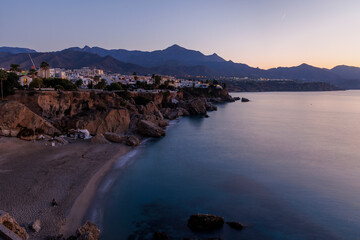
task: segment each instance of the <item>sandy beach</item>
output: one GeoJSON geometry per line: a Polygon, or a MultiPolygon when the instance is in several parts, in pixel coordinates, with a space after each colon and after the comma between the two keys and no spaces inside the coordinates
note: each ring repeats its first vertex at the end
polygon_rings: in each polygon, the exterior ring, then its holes
{"type": "Polygon", "coordinates": [[[65,236],[73,234],[78,227],[83,223],[83,217],[99,184],[116,160],[131,150],[131,147],[119,144],[92,144],[86,141],[70,143],[53,147],[37,142],[29,142],[20,140],[16,138],[10,138],[0,137],[0,208],[14,216],[21,226],[25,226],[37,219],[41,220],[42,230],[38,233],[30,233],[30,239],[42,239],[48,236],[58,235],[61,231],[65,236]],[[51,202],[54,197],[59,205],[52,208],[51,202]]]}

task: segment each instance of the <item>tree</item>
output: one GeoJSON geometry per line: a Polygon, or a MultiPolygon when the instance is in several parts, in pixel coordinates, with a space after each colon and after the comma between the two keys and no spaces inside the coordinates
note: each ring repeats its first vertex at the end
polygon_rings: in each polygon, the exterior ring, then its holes
{"type": "Polygon", "coordinates": [[[10,71],[15,72],[21,72],[21,69],[19,67],[21,66],[17,64],[11,64],[10,67],[10,71]]]}
{"type": "Polygon", "coordinates": [[[40,68],[46,70],[50,68],[50,66],[47,62],[43,61],[40,66],[40,68]]]}
{"type": "Polygon", "coordinates": [[[6,71],[0,70],[1,89],[2,97],[3,99],[3,96],[7,96],[15,93],[15,91],[14,89],[19,87],[20,86],[19,81],[19,77],[16,73],[12,72],[8,73],[6,71]]]}
{"type": "Polygon", "coordinates": [[[33,68],[29,70],[29,74],[31,74],[33,80],[34,78],[35,80],[35,76],[37,75],[37,73],[36,69],[33,69],[33,68]]]}
{"type": "Polygon", "coordinates": [[[29,88],[33,88],[38,87],[40,89],[42,87],[44,87],[43,80],[40,78],[35,78],[37,79],[33,79],[31,83],[29,84],[29,88]]]}
{"type": "Polygon", "coordinates": [[[123,90],[123,89],[120,83],[114,82],[116,83],[111,83],[108,87],[107,85],[107,90],[112,91],[116,91],[123,90]]]}
{"type": "Polygon", "coordinates": [[[156,75],[154,78],[155,80],[155,85],[160,85],[161,79],[162,79],[161,76],[156,75]]]}
{"type": "Polygon", "coordinates": [[[101,81],[94,86],[96,89],[104,89],[107,85],[107,83],[105,79],[101,79],[101,81]]]}
{"type": "Polygon", "coordinates": [[[47,62],[43,61],[40,66],[40,70],[41,69],[45,72],[44,77],[44,78],[48,77],[46,75],[47,70],[51,69],[50,68],[50,66],[47,62]]]}
{"type": "Polygon", "coordinates": [[[100,80],[100,76],[94,76],[94,78],[93,78],[95,83],[98,83],[100,80]]]}
{"type": "Polygon", "coordinates": [[[7,80],[7,72],[3,70],[0,70],[0,74],[1,88],[1,93],[2,101],[4,96],[3,81],[7,80]]]}
{"type": "Polygon", "coordinates": [[[75,84],[78,88],[82,86],[83,84],[83,80],[82,79],[78,79],[75,83],[75,84]]]}
{"type": "Polygon", "coordinates": [[[87,84],[88,89],[93,89],[93,87],[94,87],[92,82],[89,82],[88,86],[87,84]]]}
{"type": "Polygon", "coordinates": [[[132,74],[135,76],[138,74],[135,72],[132,74]]]}

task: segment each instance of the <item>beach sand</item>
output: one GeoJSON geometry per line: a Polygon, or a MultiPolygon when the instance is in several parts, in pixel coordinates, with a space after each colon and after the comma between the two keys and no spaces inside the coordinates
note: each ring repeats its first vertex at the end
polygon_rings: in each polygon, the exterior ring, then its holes
{"type": "Polygon", "coordinates": [[[41,232],[30,234],[30,239],[43,239],[48,236],[58,235],[60,231],[66,236],[73,234],[78,227],[83,224],[83,217],[90,204],[100,182],[116,160],[131,150],[131,147],[119,144],[92,144],[88,141],[79,141],[63,145],[58,145],[54,147],[48,146],[40,142],[29,142],[20,140],[16,138],[8,138],[0,137],[0,208],[16,218],[20,225],[24,226],[38,219],[41,219],[41,232]],[[59,205],[52,208],[51,202],[54,197],[59,205]]]}

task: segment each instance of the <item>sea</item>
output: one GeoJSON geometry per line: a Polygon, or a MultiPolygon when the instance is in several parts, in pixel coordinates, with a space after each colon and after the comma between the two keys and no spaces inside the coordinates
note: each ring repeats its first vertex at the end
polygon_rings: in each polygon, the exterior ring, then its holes
{"type": "Polygon", "coordinates": [[[234,93],[230,95],[249,98],[249,103],[236,102],[217,105],[219,111],[209,112],[209,118],[194,116],[181,118],[172,122],[167,130],[166,137],[148,140],[125,156],[121,158],[101,184],[97,196],[89,212],[89,218],[101,226],[101,240],[128,240],[153,239],[154,232],[166,232],[170,239],[196,239],[219,238],[228,240],[245,239],[347,239],[360,239],[360,91],[348,91],[320,92],[288,92],[234,93]],[[246,227],[240,231],[232,229],[226,224],[219,230],[207,233],[194,233],[186,225],[191,214],[208,213],[223,217],[228,221],[241,222],[246,227]]]}

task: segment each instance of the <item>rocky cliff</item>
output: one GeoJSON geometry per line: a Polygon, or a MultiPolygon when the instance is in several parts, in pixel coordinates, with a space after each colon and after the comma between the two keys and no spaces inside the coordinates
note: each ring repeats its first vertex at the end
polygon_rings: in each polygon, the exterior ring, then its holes
{"type": "Polygon", "coordinates": [[[60,134],[66,134],[71,129],[87,129],[91,135],[98,135],[110,132],[121,134],[138,134],[146,136],[161,136],[165,134],[162,129],[168,125],[168,121],[182,116],[193,115],[206,115],[207,111],[212,111],[218,108],[211,102],[230,102],[234,100],[226,90],[212,89],[188,89],[175,92],[166,91],[152,92],[118,92],[72,91],[65,92],[61,91],[46,92],[42,91],[18,91],[15,95],[8,97],[6,101],[1,103],[0,109],[4,116],[0,122],[0,134],[10,136],[20,136],[22,132],[33,136],[44,134],[52,136],[60,134]]]}

